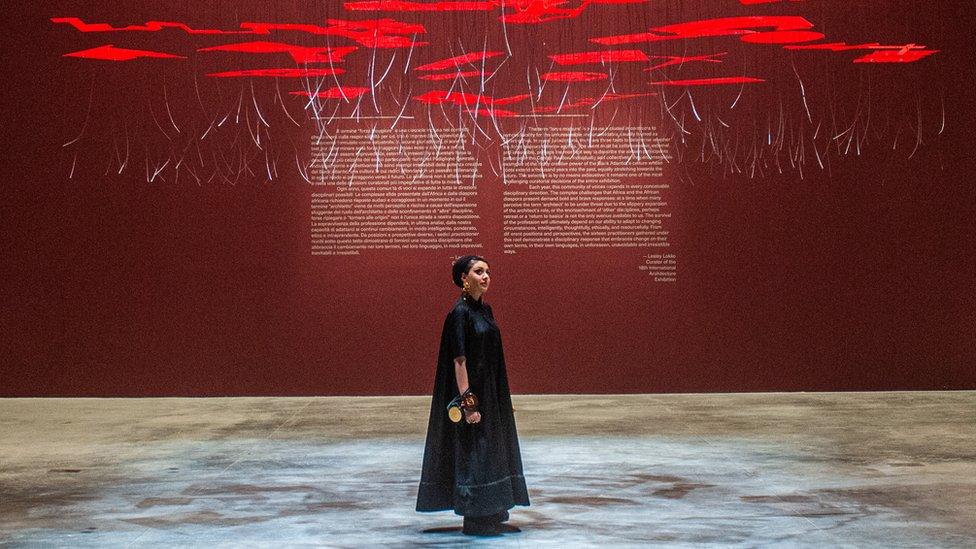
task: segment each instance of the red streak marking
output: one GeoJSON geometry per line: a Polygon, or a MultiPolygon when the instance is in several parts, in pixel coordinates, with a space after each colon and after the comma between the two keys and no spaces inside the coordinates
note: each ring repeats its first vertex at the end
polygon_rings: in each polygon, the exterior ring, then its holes
{"type": "Polygon", "coordinates": [[[602,80],[608,78],[608,74],[593,72],[570,71],[568,72],[551,72],[543,74],[541,78],[547,81],[555,81],[576,82],[602,80]]]}
{"type": "Polygon", "coordinates": [[[838,51],[869,50],[875,50],[854,60],[855,63],[912,63],[938,52],[940,50],[931,50],[919,44],[906,44],[902,46],[883,46],[875,42],[860,44],[847,44],[843,42],[831,42],[824,44],[804,44],[800,45],[792,44],[783,47],[789,50],[815,50],[838,51]]]}
{"type": "Polygon", "coordinates": [[[641,50],[609,50],[605,51],[599,51],[559,54],[547,56],[559,65],[571,65],[595,63],[624,62],[639,62],[648,61],[647,55],[641,50]]]}
{"type": "Polygon", "coordinates": [[[425,71],[442,70],[450,68],[460,67],[461,65],[497,56],[504,54],[500,51],[488,51],[486,52],[478,52],[461,55],[437,61],[416,67],[415,70],[425,71]]]}
{"type": "Polygon", "coordinates": [[[52,22],[69,24],[82,32],[114,32],[127,31],[156,32],[166,28],[178,28],[189,34],[246,34],[267,35],[274,31],[292,31],[318,35],[329,35],[346,37],[357,42],[366,47],[381,48],[397,48],[428,45],[426,42],[413,42],[410,36],[427,32],[422,24],[405,23],[390,19],[351,21],[332,19],[327,20],[329,27],[311,24],[295,24],[256,22],[244,22],[240,24],[241,30],[229,31],[210,29],[194,29],[183,23],[150,21],[142,25],[132,25],[125,27],[116,27],[103,23],[88,24],[77,18],[51,18],[52,22]]]}
{"type": "Polygon", "coordinates": [[[656,91],[646,93],[620,94],[613,93],[609,93],[601,98],[584,97],[574,102],[563,105],[561,109],[557,106],[539,106],[533,109],[533,112],[544,113],[583,107],[590,107],[598,103],[639,97],[652,96],[657,95],[656,91]]]}
{"type": "Polygon", "coordinates": [[[327,19],[327,22],[333,26],[328,28],[347,29],[358,32],[371,32],[375,31],[385,33],[400,35],[409,35],[417,33],[426,33],[425,27],[421,24],[401,22],[393,19],[386,18],[379,19],[352,21],[337,19],[327,19]]]}
{"type": "Polygon", "coordinates": [[[930,50],[925,46],[911,43],[903,45],[881,45],[877,42],[851,45],[841,42],[829,43],[804,45],[790,45],[784,46],[785,49],[794,50],[824,50],[836,52],[858,50],[876,50],[853,60],[857,63],[905,63],[914,62],[938,52],[940,50],[930,50]]]}
{"type": "Polygon", "coordinates": [[[527,24],[537,24],[555,20],[573,18],[578,17],[590,4],[620,4],[643,3],[648,0],[581,0],[579,6],[574,8],[562,7],[569,4],[569,0],[516,0],[506,3],[506,7],[512,8],[512,12],[502,15],[499,20],[506,23],[527,24]]]}
{"type": "Polygon", "coordinates": [[[673,65],[679,65],[688,62],[696,62],[694,61],[719,63],[723,62],[717,57],[724,57],[728,52],[721,52],[719,53],[685,57],[683,56],[652,56],[653,58],[662,59],[667,59],[669,60],[644,70],[649,71],[662,68],[673,65]]]}
{"type": "Polygon", "coordinates": [[[514,117],[518,115],[518,113],[509,110],[497,109],[487,109],[482,108],[475,110],[467,110],[468,113],[476,114],[480,116],[499,117],[514,117]]]}
{"type": "Polygon", "coordinates": [[[71,17],[61,17],[59,18],[51,18],[51,22],[56,23],[70,24],[77,30],[81,32],[108,32],[131,31],[154,32],[162,30],[164,28],[178,28],[189,34],[249,34],[251,31],[229,31],[214,29],[193,29],[184,23],[176,22],[150,21],[142,25],[131,25],[124,27],[113,27],[112,25],[104,23],[86,23],[79,18],[71,17]]]}
{"type": "Polygon", "coordinates": [[[342,62],[344,57],[358,49],[354,46],[337,47],[333,48],[325,47],[306,47],[276,42],[255,41],[251,42],[228,44],[198,49],[202,52],[217,51],[254,53],[287,53],[298,63],[335,63],[342,62]]]}
{"type": "Polygon", "coordinates": [[[293,91],[288,94],[309,97],[313,96],[317,98],[334,99],[354,98],[369,92],[370,88],[364,87],[333,87],[328,90],[311,94],[305,91],[293,91]]]}
{"type": "Polygon", "coordinates": [[[766,43],[775,44],[789,42],[802,42],[822,39],[824,34],[810,30],[814,25],[801,16],[744,16],[701,20],[653,28],[649,32],[625,35],[617,35],[590,39],[591,42],[607,45],[613,45],[720,36],[742,36],[741,40],[753,43],[766,43]],[[757,30],[768,28],[772,31],[757,30]]]}
{"type": "Polygon", "coordinates": [[[448,92],[439,90],[435,90],[426,93],[419,96],[415,96],[414,99],[430,104],[454,103],[460,106],[472,106],[478,104],[488,107],[499,105],[504,105],[519,102],[529,98],[529,94],[518,95],[510,97],[496,99],[490,96],[457,92],[448,92]]]}
{"type": "Polygon", "coordinates": [[[907,63],[914,62],[938,52],[940,50],[914,49],[909,50],[878,50],[853,60],[854,63],[907,63]]]}
{"type": "Polygon", "coordinates": [[[325,68],[318,69],[312,68],[273,68],[269,69],[254,69],[230,71],[215,73],[210,73],[206,76],[217,77],[270,77],[293,78],[323,76],[330,76],[344,73],[345,69],[335,68],[337,69],[325,68]]]}
{"type": "Polygon", "coordinates": [[[482,11],[491,11],[497,8],[507,8],[511,11],[500,16],[499,20],[508,23],[541,23],[554,20],[578,17],[589,4],[625,4],[646,2],[648,0],[578,0],[578,7],[564,7],[569,4],[570,0],[496,0],[474,1],[446,1],[420,2],[404,0],[369,0],[365,1],[345,2],[344,9],[352,11],[384,11],[407,12],[425,11],[431,12],[482,11]]]}
{"type": "Polygon", "coordinates": [[[843,42],[835,42],[833,43],[807,44],[797,45],[786,45],[783,49],[794,50],[827,50],[836,52],[843,51],[863,49],[898,48],[898,49],[909,46],[882,46],[877,43],[867,43],[855,45],[849,45],[843,42]]]}
{"type": "Polygon", "coordinates": [[[764,79],[742,76],[736,76],[734,77],[723,77],[666,81],[650,82],[653,85],[680,86],[696,86],[715,85],[736,84],[755,83],[764,82],[764,79]]]}
{"type": "Polygon", "coordinates": [[[485,73],[477,70],[472,71],[468,71],[432,74],[420,76],[419,79],[423,80],[434,81],[449,80],[460,77],[461,78],[465,78],[477,76],[481,76],[485,73]]]}
{"type": "Polygon", "coordinates": [[[417,2],[397,0],[379,0],[373,1],[345,2],[344,9],[352,11],[490,11],[501,4],[497,1],[449,1],[427,2],[417,2]]]}
{"type": "Polygon", "coordinates": [[[72,57],[101,60],[116,61],[128,61],[140,58],[172,58],[185,59],[185,57],[166,53],[145,50],[141,50],[118,48],[113,45],[109,44],[94,48],[63,54],[64,57],[72,57]]]}
{"type": "Polygon", "coordinates": [[[414,43],[408,36],[425,33],[425,28],[419,24],[404,23],[389,19],[350,21],[335,19],[328,19],[329,27],[307,24],[247,23],[241,23],[242,27],[251,29],[254,34],[269,34],[274,30],[296,31],[314,34],[342,36],[353,40],[366,47],[379,48],[396,48],[427,45],[426,41],[414,43]]]}

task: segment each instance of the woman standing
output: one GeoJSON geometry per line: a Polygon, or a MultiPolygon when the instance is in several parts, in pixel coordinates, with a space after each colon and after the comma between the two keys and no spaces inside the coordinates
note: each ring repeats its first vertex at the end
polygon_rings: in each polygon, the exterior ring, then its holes
{"type": "Polygon", "coordinates": [[[467,255],[455,261],[452,271],[454,284],[462,288],[462,294],[448,315],[443,326],[416,510],[423,512],[449,510],[464,516],[462,532],[472,535],[496,535],[500,533],[520,531],[517,527],[505,524],[509,509],[516,505],[529,506],[499,329],[489,305],[481,300],[490,282],[490,267],[481,256],[467,255]],[[448,406],[454,407],[454,423],[448,413],[448,406]]]}

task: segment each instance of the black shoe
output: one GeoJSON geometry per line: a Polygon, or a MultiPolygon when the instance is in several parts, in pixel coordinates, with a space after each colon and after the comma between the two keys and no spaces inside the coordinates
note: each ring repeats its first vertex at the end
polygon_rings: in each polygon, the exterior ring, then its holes
{"type": "Polygon", "coordinates": [[[464,517],[462,529],[462,533],[466,535],[481,536],[499,536],[502,532],[500,523],[484,519],[483,517],[464,517]]]}

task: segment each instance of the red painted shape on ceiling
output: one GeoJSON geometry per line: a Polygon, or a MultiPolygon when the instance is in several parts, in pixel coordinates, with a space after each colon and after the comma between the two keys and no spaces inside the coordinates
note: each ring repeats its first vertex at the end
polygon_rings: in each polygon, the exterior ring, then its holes
{"type": "Polygon", "coordinates": [[[430,104],[454,103],[460,106],[472,106],[478,104],[488,107],[510,104],[519,102],[529,98],[528,94],[519,95],[503,98],[496,99],[490,96],[476,94],[457,92],[450,92],[439,90],[434,90],[418,96],[413,97],[416,100],[430,104]]]}
{"type": "Polygon", "coordinates": [[[918,49],[898,50],[880,49],[853,60],[854,63],[907,63],[914,62],[938,52],[939,50],[918,49]]]}
{"type": "Polygon", "coordinates": [[[189,34],[245,34],[268,35],[275,31],[303,32],[307,34],[340,36],[353,40],[366,47],[381,48],[398,48],[427,45],[427,42],[413,42],[410,36],[427,33],[424,26],[416,23],[406,23],[390,19],[351,21],[329,18],[327,27],[311,24],[271,23],[265,22],[244,22],[240,24],[241,30],[230,31],[211,29],[194,29],[182,22],[165,22],[151,21],[141,25],[132,25],[124,27],[116,27],[103,23],[86,23],[78,18],[51,18],[52,23],[62,23],[71,25],[81,32],[157,32],[167,28],[177,28],[189,34]]]}
{"type": "Polygon", "coordinates": [[[591,107],[601,103],[639,97],[652,96],[658,95],[655,91],[654,92],[638,93],[626,94],[608,93],[600,98],[586,97],[577,100],[573,102],[562,105],[562,107],[556,106],[538,106],[532,110],[535,112],[542,113],[553,112],[584,107],[591,107]]]}
{"type": "Polygon", "coordinates": [[[591,42],[607,45],[612,45],[724,36],[740,36],[741,40],[752,43],[779,44],[784,43],[806,42],[822,39],[824,34],[811,30],[814,25],[803,17],[797,16],[743,16],[701,20],[652,28],[647,32],[643,33],[609,36],[589,39],[591,42]]]}
{"type": "Polygon", "coordinates": [[[576,18],[591,4],[621,4],[644,3],[648,0],[581,0],[576,7],[566,7],[572,4],[567,0],[515,0],[505,6],[513,10],[501,16],[499,20],[505,23],[526,24],[536,24],[563,19],[576,18]]]}
{"type": "Polygon", "coordinates": [[[344,9],[351,11],[455,11],[490,11],[500,6],[500,1],[450,1],[418,2],[398,0],[377,0],[373,1],[345,2],[344,9]]]}
{"type": "Polygon", "coordinates": [[[288,53],[296,63],[335,63],[342,62],[345,56],[357,50],[356,46],[332,47],[306,47],[277,42],[255,41],[220,45],[198,49],[202,52],[216,51],[254,53],[288,53]]]}
{"type": "Polygon", "coordinates": [[[508,10],[498,18],[504,23],[527,24],[536,24],[557,20],[577,17],[589,6],[595,4],[622,4],[643,3],[649,0],[498,0],[476,1],[447,1],[421,2],[402,0],[374,0],[370,1],[345,2],[344,7],[348,11],[437,12],[480,11],[492,11],[500,8],[508,10]]]}
{"type": "Polygon", "coordinates": [[[412,23],[405,23],[390,19],[382,19],[355,21],[350,21],[338,19],[328,19],[327,23],[331,26],[324,27],[318,25],[306,24],[256,23],[249,22],[240,24],[242,27],[252,29],[254,34],[269,34],[273,31],[295,31],[321,35],[330,35],[346,37],[366,47],[379,48],[398,48],[427,45],[426,42],[414,42],[410,37],[415,34],[422,34],[426,32],[423,25],[412,23]]]}
{"type": "Polygon", "coordinates": [[[649,60],[647,55],[641,50],[606,50],[604,51],[596,51],[558,54],[548,55],[549,58],[559,65],[571,65],[597,63],[628,62],[643,62],[649,60]]]}
{"type": "Polygon", "coordinates": [[[242,30],[229,31],[216,29],[194,29],[183,23],[179,22],[149,21],[142,25],[131,25],[123,27],[117,27],[104,23],[85,23],[82,19],[74,17],[58,17],[49,19],[54,23],[71,25],[80,32],[121,32],[125,31],[148,32],[155,32],[167,28],[177,28],[189,34],[250,34],[252,31],[242,30]]]}
{"type": "Polygon", "coordinates": [[[568,71],[566,72],[549,72],[541,75],[541,79],[548,81],[579,82],[602,80],[608,79],[608,75],[604,73],[577,71],[568,71]]]}
{"type": "Polygon", "coordinates": [[[905,46],[881,46],[878,42],[850,45],[843,42],[833,42],[831,43],[808,44],[788,45],[784,46],[784,49],[793,50],[827,50],[836,52],[843,51],[863,49],[876,49],[880,47],[884,47],[889,48],[893,47],[900,48],[905,46]]]}
{"type": "Polygon", "coordinates": [[[667,59],[669,60],[644,70],[649,71],[659,69],[669,66],[682,64],[692,62],[706,62],[719,63],[723,62],[717,57],[723,57],[727,55],[727,52],[719,52],[721,53],[708,54],[696,56],[651,56],[656,59],[667,59]]]}
{"type": "Polygon", "coordinates": [[[151,58],[184,59],[186,57],[167,53],[143,50],[119,48],[111,44],[107,44],[99,47],[63,54],[64,57],[73,57],[89,59],[115,61],[128,61],[143,58],[151,58]]]}
{"type": "Polygon", "coordinates": [[[475,70],[473,71],[467,71],[443,73],[431,74],[421,76],[418,78],[422,80],[435,81],[450,80],[456,78],[466,78],[485,75],[482,71],[475,70]]]}
{"type": "Polygon", "coordinates": [[[466,64],[498,56],[504,53],[500,51],[484,51],[465,54],[437,61],[416,67],[415,70],[426,71],[441,70],[459,67],[463,64],[466,64]]]}
{"type": "Polygon", "coordinates": [[[859,63],[905,63],[914,62],[938,52],[940,50],[930,50],[925,46],[912,43],[901,45],[882,45],[876,42],[850,45],[843,42],[796,45],[783,46],[789,50],[823,50],[835,52],[862,50],[875,50],[872,52],[857,58],[852,62],[859,63]]]}
{"type": "Polygon", "coordinates": [[[345,69],[335,68],[268,68],[264,69],[250,69],[229,71],[207,74],[207,76],[224,78],[229,77],[269,77],[292,78],[328,76],[336,75],[344,73],[345,69]]]}

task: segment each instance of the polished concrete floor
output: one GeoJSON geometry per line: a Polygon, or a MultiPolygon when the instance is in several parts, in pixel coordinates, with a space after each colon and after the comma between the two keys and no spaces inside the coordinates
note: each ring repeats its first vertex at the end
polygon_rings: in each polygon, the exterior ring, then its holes
{"type": "Polygon", "coordinates": [[[419,514],[414,509],[429,402],[426,398],[0,399],[0,546],[8,547],[319,547],[495,545],[499,546],[836,547],[976,547],[976,392],[891,392],[887,393],[779,393],[719,395],[516,395],[515,407],[532,506],[514,508],[510,522],[524,531],[495,538],[472,538],[459,533],[460,518],[450,512],[419,514]]]}

